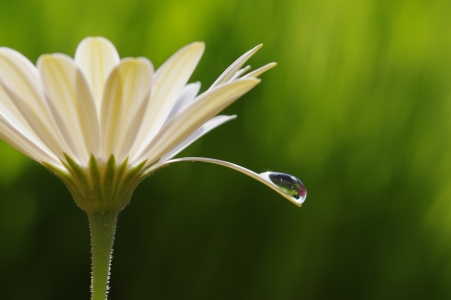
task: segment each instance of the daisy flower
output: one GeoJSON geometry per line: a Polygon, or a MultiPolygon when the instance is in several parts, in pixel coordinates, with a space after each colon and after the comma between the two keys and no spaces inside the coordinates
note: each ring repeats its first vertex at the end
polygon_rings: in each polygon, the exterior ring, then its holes
{"type": "Polygon", "coordinates": [[[80,43],[73,58],[63,54],[41,55],[36,66],[20,53],[7,47],[0,48],[0,137],[17,149],[53,172],[62,179],[71,192],[77,205],[88,213],[91,228],[93,255],[92,299],[105,299],[108,287],[109,268],[117,214],[129,201],[133,191],[141,180],[153,172],[172,163],[184,161],[200,161],[218,164],[237,170],[267,185],[298,206],[305,200],[306,192],[304,185],[296,177],[283,173],[267,172],[258,174],[234,164],[214,159],[193,157],[172,159],[180,152],[209,131],[237,116],[216,115],[259,83],[259,76],[277,64],[271,63],[249,73],[250,66],[242,68],[245,63],[262,45],[257,46],[244,54],[222,73],[209,89],[199,95],[200,83],[187,83],[204,51],[204,45],[201,41],[190,44],[179,50],[155,71],[151,62],[145,58],[120,58],[112,43],[101,37],[88,37],[80,43]]]}

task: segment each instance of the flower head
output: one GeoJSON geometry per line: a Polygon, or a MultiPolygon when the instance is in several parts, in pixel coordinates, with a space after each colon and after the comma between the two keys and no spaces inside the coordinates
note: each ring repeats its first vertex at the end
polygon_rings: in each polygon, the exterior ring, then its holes
{"type": "MultiPolygon", "coordinates": [[[[186,147],[212,129],[236,117],[234,116],[215,116],[222,110],[259,83],[258,76],[277,64],[272,63],[247,74],[249,67],[241,68],[244,64],[261,46],[253,48],[238,59],[219,77],[209,89],[199,95],[200,83],[187,83],[201,57],[205,45],[199,41],[188,45],[177,52],[155,71],[151,62],[145,58],[120,58],[113,44],[104,38],[85,38],[77,48],[74,59],[64,54],[52,54],[40,56],[36,66],[17,51],[7,48],[0,48],[0,137],[25,154],[53,171],[67,184],[80,208],[88,210],[109,206],[119,210],[125,206],[138,182],[153,171],[175,161],[170,159],[186,147]]],[[[257,174],[258,180],[264,182],[290,199],[289,195],[264,177],[257,174]]],[[[242,168],[249,176],[251,171],[242,168]]],[[[207,159],[197,159],[212,162],[207,159]]]]}

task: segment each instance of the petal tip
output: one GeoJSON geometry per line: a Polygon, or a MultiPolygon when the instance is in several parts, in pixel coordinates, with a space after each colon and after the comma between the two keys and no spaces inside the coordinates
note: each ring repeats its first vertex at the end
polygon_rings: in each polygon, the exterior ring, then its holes
{"type": "Polygon", "coordinates": [[[112,44],[111,41],[104,37],[100,36],[91,36],[84,38],[80,43],[80,44],[84,43],[95,42],[104,42],[110,44],[112,44]]]}
{"type": "Polygon", "coordinates": [[[138,57],[136,58],[132,57],[129,57],[121,59],[120,64],[115,67],[118,68],[121,66],[133,66],[139,68],[143,67],[150,70],[153,73],[154,70],[153,65],[150,60],[144,57],[138,57]]]}
{"type": "Polygon", "coordinates": [[[205,42],[201,41],[197,41],[192,44],[199,46],[197,47],[201,47],[204,48],[205,46],[205,42]]]}
{"type": "Polygon", "coordinates": [[[202,41],[197,41],[199,42],[195,42],[191,44],[193,47],[194,48],[201,54],[204,52],[205,48],[205,43],[202,41]]]}
{"type": "Polygon", "coordinates": [[[263,43],[258,44],[260,45],[255,46],[252,50],[254,52],[255,52],[262,48],[263,47],[263,43]]]}
{"type": "Polygon", "coordinates": [[[79,58],[79,56],[81,56],[83,51],[88,51],[86,50],[94,47],[95,48],[99,48],[110,49],[110,51],[117,53],[117,51],[113,43],[109,40],[106,38],[97,36],[95,37],[87,37],[85,38],[79,43],[75,53],[75,59],[79,58]]]}
{"type": "Polygon", "coordinates": [[[256,84],[259,84],[261,81],[261,79],[259,78],[249,78],[245,80],[250,80],[248,81],[252,82],[256,84]]]}
{"type": "Polygon", "coordinates": [[[38,68],[44,63],[56,62],[67,61],[73,61],[73,59],[69,56],[65,54],[59,53],[54,53],[52,54],[44,54],[39,57],[36,64],[38,68]]]}

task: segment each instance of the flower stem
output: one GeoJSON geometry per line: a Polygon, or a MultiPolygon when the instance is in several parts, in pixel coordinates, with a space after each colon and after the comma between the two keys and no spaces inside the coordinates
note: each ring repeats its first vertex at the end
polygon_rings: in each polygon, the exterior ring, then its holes
{"type": "Polygon", "coordinates": [[[89,212],[88,213],[90,224],[92,251],[92,276],[91,287],[92,295],[91,300],[105,300],[107,296],[110,271],[110,267],[111,257],[118,212],[105,209],[99,211],[89,212]]]}

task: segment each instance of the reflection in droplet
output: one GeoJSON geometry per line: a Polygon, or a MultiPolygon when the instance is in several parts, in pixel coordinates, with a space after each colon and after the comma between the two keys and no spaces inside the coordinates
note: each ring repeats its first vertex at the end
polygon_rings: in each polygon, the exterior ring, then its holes
{"type": "Polygon", "coordinates": [[[274,172],[265,172],[265,173],[258,174],[263,178],[270,181],[279,188],[294,199],[297,203],[301,204],[305,201],[307,194],[306,188],[302,182],[297,178],[289,174],[274,172]]]}

